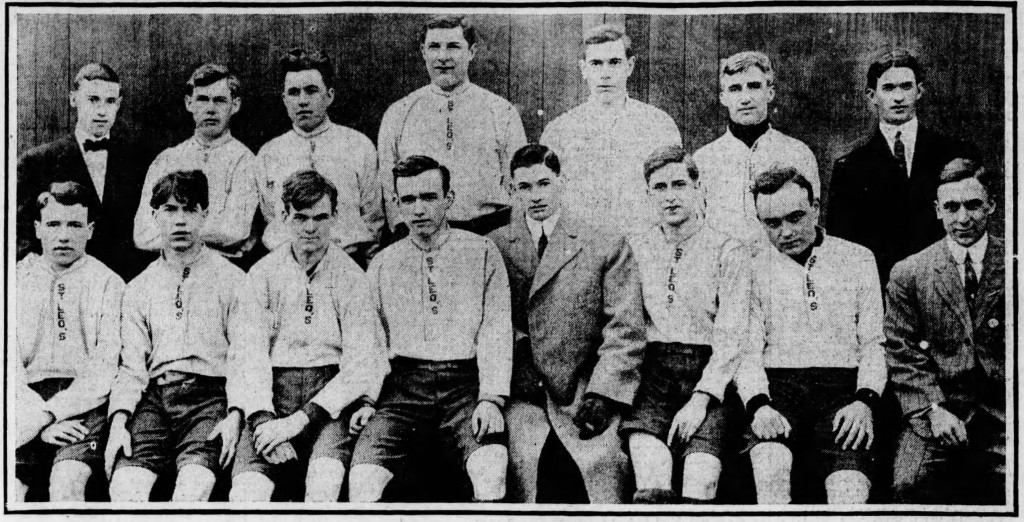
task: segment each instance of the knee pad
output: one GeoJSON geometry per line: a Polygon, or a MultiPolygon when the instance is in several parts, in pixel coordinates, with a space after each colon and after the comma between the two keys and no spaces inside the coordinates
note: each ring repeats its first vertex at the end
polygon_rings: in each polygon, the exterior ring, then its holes
{"type": "Polygon", "coordinates": [[[832,473],[826,478],[825,482],[828,504],[865,504],[869,498],[871,482],[864,473],[854,470],[839,470],[832,473]]]}
{"type": "Polygon", "coordinates": [[[87,482],[92,474],[92,470],[89,465],[78,461],[68,460],[55,463],[50,473],[50,500],[54,502],[84,501],[87,482]]]}
{"type": "Polygon", "coordinates": [[[381,466],[374,464],[360,464],[353,467],[350,473],[349,482],[350,490],[349,494],[350,502],[379,502],[387,485],[393,477],[393,473],[381,466]]]}
{"type": "Polygon", "coordinates": [[[179,469],[172,496],[172,501],[177,502],[203,502],[208,501],[216,481],[216,477],[213,471],[199,465],[186,465],[179,469]]]}
{"type": "Polygon", "coordinates": [[[157,477],[155,473],[147,469],[138,467],[123,467],[114,471],[109,488],[111,502],[147,502],[153,485],[157,477]]]}
{"type": "Polygon", "coordinates": [[[333,458],[316,458],[309,463],[305,482],[306,486],[305,501],[331,502],[337,502],[346,473],[345,464],[333,458]]]}
{"type": "Polygon", "coordinates": [[[232,485],[229,495],[229,502],[270,502],[275,486],[272,480],[261,473],[251,471],[239,474],[232,479],[232,485]]]}
{"type": "Polygon", "coordinates": [[[682,497],[697,500],[711,500],[715,498],[722,467],[720,459],[712,455],[704,453],[692,453],[684,458],[682,497]]]}
{"type": "Polygon", "coordinates": [[[788,504],[791,500],[791,491],[792,453],[785,445],[775,442],[764,442],[756,445],[750,452],[752,465],[759,504],[788,504]]]}
{"type": "Polygon", "coordinates": [[[508,464],[507,447],[500,445],[495,444],[482,447],[473,452],[467,460],[466,469],[473,486],[475,498],[481,501],[493,501],[505,497],[506,491],[506,472],[508,464]]]}

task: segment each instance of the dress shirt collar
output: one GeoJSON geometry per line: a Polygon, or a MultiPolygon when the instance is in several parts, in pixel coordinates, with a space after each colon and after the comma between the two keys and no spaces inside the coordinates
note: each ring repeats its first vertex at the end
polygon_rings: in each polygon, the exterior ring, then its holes
{"type": "Polygon", "coordinates": [[[916,143],[916,137],[919,125],[918,119],[915,117],[910,120],[900,125],[892,125],[880,120],[879,127],[889,146],[890,150],[893,150],[895,138],[897,132],[901,133],[901,141],[904,143],[907,155],[912,154],[913,149],[912,144],[916,143]]]}
{"type": "Polygon", "coordinates": [[[308,132],[301,129],[293,124],[292,130],[299,136],[306,139],[310,139],[322,134],[334,126],[329,117],[325,117],[324,121],[319,126],[308,132]]]}
{"type": "Polygon", "coordinates": [[[546,219],[542,221],[535,220],[527,215],[526,218],[526,223],[535,244],[540,241],[542,227],[544,233],[550,242],[555,227],[560,216],[560,209],[546,219]]]}
{"type": "MultiPolygon", "coordinates": [[[[84,143],[88,140],[97,141],[106,139],[110,139],[110,135],[109,131],[101,137],[97,138],[90,135],[81,129],[76,126],[75,133],[76,140],[80,148],[84,152],[84,143]]],[[[89,151],[92,152],[105,152],[103,151],[89,151]]]]}
{"type": "Polygon", "coordinates": [[[964,264],[966,255],[969,251],[971,257],[972,263],[979,266],[983,261],[989,240],[987,231],[981,238],[972,245],[968,247],[964,247],[947,236],[946,241],[949,249],[956,263],[962,267],[964,264]]]}
{"type": "Polygon", "coordinates": [[[448,98],[458,96],[464,93],[469,89],[471,83],[468,79],[461,84],[450,91],[446,91],[432,82],[429,86],[430,92],[436,95],[448,98]]]}
{"type": "Polygon", "coordinates": [[[229,129],[221,136],[212,141],[207,141],[195,135],[190,140],[195,147],[204,150],[209,150],[218,148],[226,144],[233,139],[229,129]]]}

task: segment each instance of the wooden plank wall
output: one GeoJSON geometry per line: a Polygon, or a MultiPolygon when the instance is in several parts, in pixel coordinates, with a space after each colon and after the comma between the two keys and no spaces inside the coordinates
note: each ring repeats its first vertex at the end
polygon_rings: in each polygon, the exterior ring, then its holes
{"type": "MultiPolygon", "coordinates": [[[[627,26],[639,58],[629,86],[633,96],[662,108],[675,118],[687,147],[696,149],[724,132],[727,114],[717,101],[717,60],[740,50],[763,49],[774,59],[777,70],[777,98],[771,115],[776,126],[806,142],[817,155],[826,187],[832,162],[874,124],[863,92],[868,59],[877,49],[900,44],[916,50],[927,65],[927,89],[920,110],[922,122],[977,143],[990,163],[1002,166],[1005,150],[1003,16],[991,14],[920,13],[754,14],[592,14],[477,14],[471,17],[482,38],[470,72],[474,82],[510,100],[520,110],[529,139],[537,140],[547,122],[586,99],[586,87],[577,68],[584,28],[607,22],[627,26]]],[[[429,81],[418,48],[418,29],[428,14],[271,14],[17,14],[17,152],[71,131],[75,116],[67,102],[69,84],[80,65],[92,60],[106,61],[122,76],[124,101],[117,128],[147,135],[168,146],[189,136],[192,124],[182,102],[184,82],[194,67],[209,60],[228,64],[243,75],[244,105],[233,126],[234,133],[254,150],[290,125],[280,100],[279,55],[293,46],[324,49],[339,70],[332,119],[376,138],[380,119],[389,104],[429,81]]]]}

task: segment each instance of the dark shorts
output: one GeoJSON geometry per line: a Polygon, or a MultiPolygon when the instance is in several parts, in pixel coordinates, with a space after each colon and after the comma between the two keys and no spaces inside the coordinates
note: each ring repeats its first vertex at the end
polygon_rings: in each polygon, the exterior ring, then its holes
{"type": "MultiPolygon", "coordinates": [[[[332,420],[317,429],[305,431],[290,441],[298,455],[298,459],[279,465],[271,464],[255,451],[253,432],[247,423],[242,432],[232,474],[236,476],[245,472],[258,472],[276,481],[280,479],[304,480],[304,476],[295,476],[302,473],[309,461],[319,458],[329,458],[340,461],[348,467],[355,444],[355,436],[349,434],[348,427],[350,415],[354,412],[350,409],[342,412],[338,419],[332,420]]],[[[310,368],[273,368],[273,402],[278,418],[283,418],[301,409],[338,373],[338,367],[334,365],[310,368]]]]}
{"type": "Polygon", "coordinates": [[[507,445],[507,431],[487,436],[478,442],[473,434],[472,415],[478,403],[479,379],[475,360],[457,361],[423,361],[398,357],[391,361],[391,372],[384,381],[377,411],[362,432],[356,445],[351,465],[374,464],[397,473],[413,452],[416,441],[428,434],[437,434],[447,450],[454,452],[460,457],[463,467],[473,452],[486,445],[495,444],[507,445]]]}
{"type": "MultiPolygon", "coordinates": [[[[622,422],[619,432],[628,448],[628,435],[635,432],[647,432],[662,441],[666,440],[676,413],[689,401],[711,355],[711,348],[707,346],[672,343],[653,342],[648,344],[641,372],[641,380],[635,400],[633,412],[622,422]]],[[[717,457],[721,457],[725,430],[726,418],[725,409],[720,401],[714,400],[709,404],[704,421],[690,440],[684,444],[673,443],[670,447],[677,456],[681,458],[693,453],[706,453],[717,457]]]]}
{"type": "MultiPolygon", "coordinates": [[[[52,445],[42,441],[39,436],[16,450],[16,477],[27,484],[34,481],[41,471],[48,475],[53,463],[69,460],[82,462],[88,465],[96,472],[102,469],[104,445],[107,430],[105,405],[88,412],[68,419],[80,421],[88,430],[88,434],[82,441],[62,446],[52,445]]],[[[28,385],[45,400],[49,400],[58,393],[68,388],[74,380],[70,378],[51,378],[28,385]]]]}
{"type": "Polygon", "coordinates": [[[141,467],[159,474],[169,472],[173,463],[178,470],[187,465],[198,465],[216,472],[220,470],[219,460],[222,439],[206,440],[217,424],[226,418],[225,378],[175,372],[169,372],[151,381],[127,426],[132,441],[133,457],[120,456],[115,468],[130,467],[141,467]]]}
{"type": "MultiPolygon", "coordinates": [[[[843,450],[841,443],[836,443],[833,421],[838,412],[853,401],[857,386],[857,369],[839,368],[772,369],[766,370],[773,408],[787,419],[791,427],[790,437],[771,440],[787,445],[793,452],[811,449],[821,455],[819,461],[826,475],[838,470],[855,470],[867,474],[871,472],[872,455],[862,444],[859,450],[843,450]]],[[[769,442],[757,437],[749,426],[746,433],[747,451],[760,442],[769,442]]]]}

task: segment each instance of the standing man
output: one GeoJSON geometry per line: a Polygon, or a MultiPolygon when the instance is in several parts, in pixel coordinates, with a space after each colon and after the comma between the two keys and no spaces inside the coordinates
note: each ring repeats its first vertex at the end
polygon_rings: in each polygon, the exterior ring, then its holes
{"type": "Polygon", "coordinates": [[[331,234],[332,240],[360,265],[365,266],[378,249],[384,224],[383,204],[380,184],[377,177],[376,152],[371,141],[364,135],[352,129],[334,123],[328,118],[327,111],[334,99],[333,79],[334,71],[330,60],[320,53],[294,49],[281,58],[283,92],[282,98],[292,123],[292,130],[266,143],[257,154],[255,169],[262,210],[267,226],[262,240],[271,251],[289,241],[290,233],[284,221],[285,212],[281,195],[284,180],[293,173],[304,170],[314,170],[332,182],[338,190],[338,218],[331,234]]]}
{"type": "Polygon", "coordinates": [[[511,165],[513,188],[525,212],[491,235],[501,252],[511,280],[515,342],[512,399],[507,410],[510,438],[511,500],[534,503],[538,492],[538,466],[544,456],[567,452],[577,470],[570,469],[591,503],[623,503],[631,497],[628,489],[629,463],[618,434],[619,421],[631,406],[640,381],[639,368],[644,356],[644,316],[639,271],[628,244],[621,236],[602,234],[560,204],[563,182],[558,156],[545,145],[528,145],[515,153],[511,165]]]}
{"type": "Polygon", "coordinates": [[[790,502],[794,455],[807,456],[809,461],[822,468],[828,504],[866,504],[870,491],[870,448],[874,440],[873,411],[887,379],[882,330],[882,299],[873,257],[866,248],[828,235],[818,227],[818,203],[810,182],[796,168],[776,168],[759,175],[752,186],[757,212],[772,245],[758,251],[753,259],[749,346],[736,377],[739,394],[753,420],[747,433],[758,504],[786,504],[790,502]]]}
{"type": "Polygon", "coordinates": [[[161,249],[159,227],[148,204],[154,184],[172,171],[200,170],[206,175],[210,185],[210,215],[201,236],[206,244],[246,270],[254,260],[241,258],[251,250],[258,238],[250,237],[253,218],[258,207],[259,197],[251,166],[254,156],[246,146],[232,136],[230,129],[230,120],[241,108],[240,82],[237,76],[225,66],[209,63],[198,67],[188,80],[184,105],[195,121],[195,131],[191,138],[162,152],[150,166],[147,173],[140,203],[134,219],[134,240],[137,247],[143,250],[157,251],[161,249]]]}
{"type": "Polygon", "coordinates": [[[602,24],[589,30],[584,35],[584,55],[579,64],[581,72],[589,87],[590,97],[586,102],[563,114],[546,126],[540,141],[558,154],[564,165],[565,207],[587,223],[628,233],[640,233],[659,221],[646,202],[643,163],[654,150],[662,146],[682,144],[680,134],[673,119],[662,110],[629,97],[626,83],[634,68],[635,60],[630,39],[620,27],[602,24]]]}
{"type": "Polygon", "coordinates": [[[1005,324],[1005,249],[1003,241],[986,233],[995,205],[992,179],[977,162],[962,158],[951,161],[939,175],[935,210],[946,231],[946,237],[894,266],[888,289],[885,328],[892,383],[907,422],[900,437],[895,466],[895,501],[905,503],[1006,504],[1006,363],[1005,324]]]}
{"type": "Polygon", "coordinates": [[[384,382],[377,411],[366,426],[356,446],[350,478],[350,500],[354,502],[379,502],[388,483],[402,468],[418,440],[436,433],[446,446],[444,450],[458,456],[471,481],[475,500],[493,502],[504,498],[508,460],[506,428],[502,412],[509,389],[512,359],[512,334],[508,279],[497,248],[485,237],[448,227],[446,215],[454,201],[448,169],[427,156],[412,156],[398,163],[394,170],[394,188],[403,217],[410,227],[410,235],[384,250],[369,269],[372,303],[384,333],[384,348],[391,360],[391,372],[384,382]]]}
{"type": "Polygon", "coordinates": [[[924,71],[916,57],[904,49],[896,49],[878,56],[868,68],[866,94],[878,115],[878,129],[851,152],[837,160],[832,173],[827,222],[829,233],[868,247],[876,258],[883,288],[895,263],[923,249],[944,236],[933,208],[939,174],[948,162],[957,157],[977,158],[978,154],[974,146],[939,134],[919,123],[916,112],[917,104],[924,93],[924,71]]]}
{"type": "Polygon", "coordinates": [[[820,194],[820,183],[817,163],[811,150],[802,142],[778,131],[770,124],[769,105],[775,98],[775,71],[768,56],[761,51],[744,51],[721,60],[719,70],[720,103],[728,109],[730,119],[727,130],[721,137],[699,149],[693,157],[701,174],[706,193],[706,218],[710,226],[746,244],[756,243],[766,247],[765,234],[758,219],[753,197],[749,189],[756,176],[770,168],[794,168],[810,183],[814,194],[820,194]]]}
{"type": "Polygon", "coordinates": [[[647,322],[647,349],[634,411],[623,423],[619,433],[627,440],[637,484],[632,503],[675,503],[679,498],[671,486],[676,455],[682,455],[682,501],[686,503],[708,503],[716,498],[726,426],[726,413],[723,402],[726,385],[733,379],[744,346],[749,302],[749,253],[739,242],[708,226],[703,216],[703,195],[698,172],[692,158],[681,146],[669,146],[656,150],[644,164],[650,203],[659,213],[662,221],[644,233],[630,238],[630,245],[639,263],[647,322]]]}
{"type": "Polygon", "coordinates": [[[113,473],[110,485],[111,501],[147,502],[158,475],[178,470],[172,501],[208,501],[218,473],[232,462],[245,413],[273,412],[265,339],[261,339],[261,317],[245,273],[205,246],[200,236],[208,210],[207,178],[199,171],[172,172],[154,184],[150,205],[161,230],[162,256],[128,285],[122,307],[122,347],[117,375],[112,385],[109,408],[110,434],[105,453],[107,475],[113,473]]]}
{"type": "Polygon", "coordinates": [[[508,162],[513,152],[527,143],[519,112],[507,100],[470,82],[467,69],[477,50],[475,28],[462,16],[444,15],[430,18],[420,31],[420,49],[432,82],[391,105],[383,116],[378,137],[380,177],[388,207],[388,220],[392,229],[401,223],[399,209],[392,197],[392,170],[399,161],[412,155],[425,155],[450,168],[454,202],[449,212],[450,226],[483,235],[509,222],[510,200],[505,187],[508,179],[508,162]]]}
{"type": "Polygon", "coordinates": [[[364,272],[329,237],[337,215],[337,190],[327,179],[313,171],[303,171],[286,178],[282,193],[287,214],[285,220],[294,238],[258,262],[249,273],[263,318],[260,324],[267,325],[273,378],[273,400],[278,418],[266,411],[251,420],[243,431],[233,472],[231,501],[269,502],[276,487],[287,491],[304,476],[306,502],[337,502],[358,433],[373,410],[387,364],[375,338],[375,318],[364,272]]]}
{"type": "Polygon", "coordinates": [[[138,207],[145,171],[154,155],[145,144],[138,143],[124,135],[110,134],[122,102],[119,77],[110,66],[100,63],[91,63],[82,67],[76,74],[69,100],[77,115],[74,133],[55,141],[31,149],[19,159],[17,169],[17,257],[21,259],[30,252],[40,253],[40,246],[34,234],[33,225],[37,197],[54,182],[74,181],[83,186],[94,200],[95,226],[87,253],[95,257],[125,280],[132,280],[153,257],[135,248],[132,238],[133,218],[138,207]]]}
{"type": "Polygon", "coordinates": [[[114,375],[121,346],[120,329],[120,304],[125,285],[121,278],[85,251],[93,230],[93,198],[86,188],[75,182],[57,182],[37,199],[36,233],[43,247],[42,257],[31,253],[17,264],[17,371],[26,378],[19,386],[15,404],[18,424],[39,406],[46,418],[27,445],[18,444],[16,472],[15,501],[23,501],[30,486],[49,474],[49,501],[84,501],[87,482],[93,474],[101,471],[106,402],[114,375]]]}

